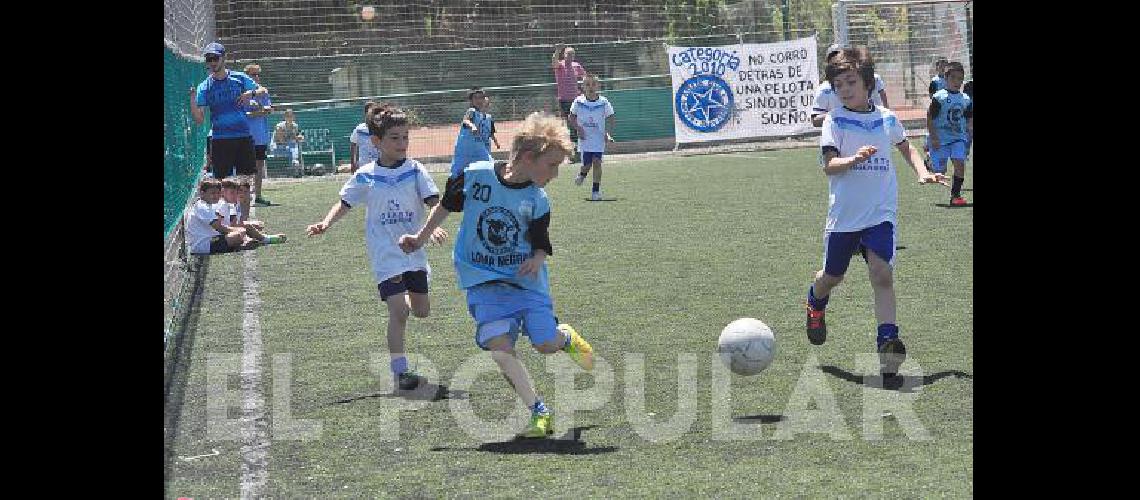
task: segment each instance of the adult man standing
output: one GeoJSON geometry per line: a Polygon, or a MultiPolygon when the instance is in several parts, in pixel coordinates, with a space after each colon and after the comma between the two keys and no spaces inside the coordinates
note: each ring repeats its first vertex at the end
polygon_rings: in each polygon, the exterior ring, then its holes
{"type": "MultiPolygon", "coordinates": [[[[585,76],[587,72],[582,65],[575,60],[576,52],[573,47],[567,47],[562,44],[556,44],[551,65],[555,75],[557,94],[559,104],[560,116],[566,119],[572,142],[577,145],[577,131],[569,122],[570,108],[580,92],[578,85],[578,81],[585,76]]],[[[575,151],[572,157],[572,163],[579,161],[580,152],[575,151]]]]}
{"type": "MultiPolygon", "coordinates": [[[[225,66],[225,50],[221,43],[213,42],[204,49],[205,63],[211,75],[198,85],[194,98],[191,102],[191,111],[196,124],[204,123],[205,109],[209,108],[212,134],[211,151],[212,170],[215,178],[221,179],[233,174],[253,177],[257,171],[253,141],[245,114],[245,110],[254,95],[269,93],[267,89],[260,87],[244,73],[227,70],[225,66]]],[[[242,202],[242,213],[249,213],[248,202],[242,202]]]]}

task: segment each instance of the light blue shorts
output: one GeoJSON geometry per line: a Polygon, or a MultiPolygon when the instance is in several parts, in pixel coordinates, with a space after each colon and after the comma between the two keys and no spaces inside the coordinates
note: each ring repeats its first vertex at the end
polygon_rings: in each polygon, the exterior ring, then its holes
{"type": "Polygon", "coordinates": [[[967,143],[957,140],[948,144],[943,144],[940,148],[931,151],[932,171],[939,173],[945,173],[947,168],[947,160],[954,159],[965,161],[967,154],[967,143]]]}
{"type": "Polygon", "coordinates": [[[510,335],[512,345],[517,342],[520,332],[529,337],[532,344],[537,345],[552,341],[557,335],[557,321],[553,312],[553,301],[549,295],[503,283],[484,283],[467,289],[467,298],[469,312],[476,322],[475,342],[480,348],[487,350],[486,343],[489,339],[505,334],[510,335]]]}

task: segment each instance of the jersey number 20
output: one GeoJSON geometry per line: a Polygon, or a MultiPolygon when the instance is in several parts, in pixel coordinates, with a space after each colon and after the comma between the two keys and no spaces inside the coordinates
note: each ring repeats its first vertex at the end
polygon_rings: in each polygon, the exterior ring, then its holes
{"type": "Polygon", "coordinates": [[[471,193],[471,197],[476,200],[487,202],[489,201],[491,187],[488,185],[484,185],[478,182],[472,184],[471,193]]]}

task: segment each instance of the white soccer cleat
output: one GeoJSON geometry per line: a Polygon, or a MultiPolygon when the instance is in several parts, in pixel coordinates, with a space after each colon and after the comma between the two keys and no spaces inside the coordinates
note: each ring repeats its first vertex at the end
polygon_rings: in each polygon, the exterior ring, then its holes
{"type": "Polygon", "coordinates": [[[602,195],[601,191],[596,191],[591,193],[591,201],[598,201],[602,200],[602,195]]]}
{"type": "Polygon", "coordinates": [[[576,176],[574,180],[574,184],[577,186],[581,186],[585,178],[585,176],[580,174],[576,176]]]}

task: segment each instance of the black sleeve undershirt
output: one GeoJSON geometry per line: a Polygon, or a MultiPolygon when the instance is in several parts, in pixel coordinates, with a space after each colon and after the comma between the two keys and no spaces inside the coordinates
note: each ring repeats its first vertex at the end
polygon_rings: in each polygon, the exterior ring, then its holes
{"type": "Polygon", "coordinates": [[[543,249],[547,255],[553,255],[553,251],[548,232],[550,220],[550,213],[548,212],[540,218],[535,220],[530,223],[526,237],[534,250],[543,249]]]}
{"type": "Polygon", "coordinates": [[[463,212],[464,198],[463,190],[464,182],[464,175],[462,172],[457,176],[446,181],[445,192],[441,204],[445,209],[451,212],[463,212]]]}

